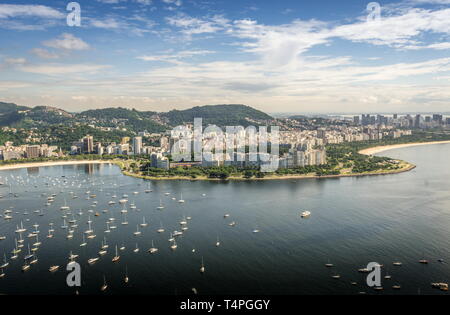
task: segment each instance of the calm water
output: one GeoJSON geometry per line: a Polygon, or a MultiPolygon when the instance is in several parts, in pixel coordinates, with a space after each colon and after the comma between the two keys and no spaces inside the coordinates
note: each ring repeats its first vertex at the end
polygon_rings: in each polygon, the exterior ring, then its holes
{"type": "Polygon", "coordinates": [[[0,236],[7,236],[6,240],[0,242],[0,255],[6,252],[9,258],[14,242],[16,225],[23,221],[26,228],[24,247],[20,256],[5,269],[6,277],[0,280],[0,294],[73,294],[75,289],[67,287],[65,267],[70,250],[79,255],[78,261],[82,267],[82,286],[79,290],[81,294],[99,294],[104,275],[110,288],[105,294],[191,294],[194,287],[201,294],[354,294],[363,291],[373,294],[443,294],[430,287],[430,282],[450,281],[450,167],[448,160],[450,145],[434,145],[394,150],[383,154],[415,163],[419,167],[410,173],[376,177],[286,181],[213,183],[207,182],[151,182],[153,192],[146,194],[147,182],[122,175],[117,167],[108,165],[62,166],[0,172],[1,180],[9,185],[0,186],[0,209],[13,208],[13,219],[9,221],[0,220],[0,236]],[[376,293],[364,286],[364,276],[356,271],[374,261],[384,264],[393,280],[383,280],[384,292],[376,293]],[[28,243],[36,242],[26,237],[34,223],[39,224],[41,246],[37,254],[40,261],[24,274],[21,270],[28,243]],[[67,230],[61,230],[64,199],[79,222],[73,240],[66,240],[67,230]],[[177,251],[170,250],[169,231],[179,230],[183,215],[192,217],[184,236],[177,238],[177,251]],[[107,205],[115,193],[120,200],[123,194],[129,194],[127,226],[122,225],[121,205],[107,205]],[[90,214],[97,237],[85,247],[79,247],[90,214]],[[108,253],[92,266],[87,265],[88,258],[96,257],[105,234],[110,247],[108,253]],[[138,238],[132,234],[144,216],[149,224],[138,238]],[[116,244],[125,247],[119,263],[111,263],[116,244]],[[106,235],[106,220],[115,216],[117,229],[106,235]],[[46,238],[49,222],[54,222],[56,232],[53,239],[46,238]],[[302,220],[299,214],[304,208],[313,212],[310,219],[302,220]],[[46,195],[57,193],[54,204],[46,207],[46,195]],[[155,256],[148,253],[152,239],[159,251],[155,256]],[[47,269],[52,265],[61,265],[62,269],[52,275],[47,269]],[[205,275],[199,274],[202,256],[206,267],[205,275]],[[424,258],[431,260],[429,265],[419,265],[418,260],[424,258]],[[126,266],[130,280],[129,285],[123,282],[126,266]],[[181,192],[187,203],[181,204],[171,198],[179,199],[181,192]],[[96,198],[86,200],[86,191],[96,194],[96,198]],[[337,268],[327,270],[324,266],[328,262],[335,264],[337,268]],[[392,284],[400,284],[402,288],[399,292],[391,289],[392,284]],[[403,261],[403,267],[392,267],[393,261],[403,261]],[[166,230],[162,235],[155,232],[162,224],[166,230]],[[165,207],[164,211],[157,210],[161,198],[165,207]],[[89,208],[100,213],[99,218],[89,213],[89,208]],[[45,215],[41,217],[33,211],[41,209],[45,215]],[[343,277],[339,280],[330,278],[336,273],[343,277]],[[10,185],[18,197],[10,196],[10,185]],[[140,249],[139,253],[132,252],[137,243],[140,249]],[[251,233],[256,227],[262,231],[257,234],[251,233]],[[358,281],[358,286],[351,286],[350,281],[358,281]],[[138,209],[129,209],[133,201],[138,209]],[[231,221],[238,223],[235,227],[228,226],[231,221]],[[222,245],[216,248],[217,236],[222,245]],[[79,198],[72,200],[71,192],[79,198]],[[436,262],[442,257],[446,263],[436,262]],[[83,215],[78,215],[79,209],[83,209],[83,215]],[[227,212],[232,217],[224,219],[227,212]]]}

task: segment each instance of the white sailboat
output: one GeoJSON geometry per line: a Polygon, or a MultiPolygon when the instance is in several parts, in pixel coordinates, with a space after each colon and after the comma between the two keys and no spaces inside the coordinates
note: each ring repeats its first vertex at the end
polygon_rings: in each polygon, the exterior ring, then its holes
{"type": "Polygon", "coordinates": [[[202,261],[200,271],[202,274],[205,273],[205,268],[203,258],[202,256],[202,261]]]}
{"type": "Polygon", "coordinates": [[[101,288],[102,293],[103,292],[107,290],[108,286],[106,282],[106,278],[104,275],[104,282],[101,288]]]}
{"type": "Polygon", "coordinates": [[[85,240],[85,236],[86,235],[82,234],[83,241],[80,245],[80,247],[85,247],[87,244],[85,240]]]}
{"type": "Polygon", "coordinates": [[[151,193],[152,191],[151,186],[150,188],[150,183],[148,183],[147,188],[145,191],[145,193],[151,193]]]}
{"type": "Polygon", "coordinates": [[[174,240],[171,246],[170,246],[173,251],[177,249],[178,246],[177,245],[176,240],[174,240]]]}
{"type": "Polygon", "coordinates": [[[221,243],[218,236],[217,237],[216,247],[218,247],[222,244],[221,243]]]}
{"type": "Polygon", "coordinates": [[[9,262],[8,262],[6,257],[6,253],[4,253],[4,262],[0,267],[1,268],[3,269],[9,266],[9,262]]]}
{"type": "Polygon", "coordinates": [[[148,225],[146,222],[145,217],[143,217],[143,223],[140,224],[141,227],[147,227],[148,225]]]}
{"type": "Polygon", "coordinates": [[[67,205],[66,199],[64,199],[64,206],[61,207],[60,210],[65,211],[70,210],[70,207],[68,206],[67,205]]]}
{"type": "Polygon", "coordinates": [[[157,210],[162,210],[166,207],[164,207],[161,199],[160,200],[160,204],[157,208],[157,210]]]}
{"type": "Polygon", "coordinates": [[[137,231],[135,232],[134,233],[135,236],[137,236],[141,235],[141,231],[139,229],[139,225],[137,225],[137,231]]]}
{"type": "Polygon", "coordinates": [[[152,246],[149,250],[149,253],[154,254],[158,252],[158,247],[157,249],[154,245],[153,239],[152,241],[152,246]]]}
{"type": "Polygon", "coordinates": [[[124,281],[126,284],[129,282],[129,279],[127,271],[127,267],[126,265],[126,270],[125,274],[124,281]]]}
{"type": "Polygon", "coordinates": [[[163,226],[162,222],[160,222],[160,228],[156,231],[159,233],[164,233],[165,231],[164,227],[163,226]]]}
{"type": "Polygon", "coordinates": [[[182,192],[181,195],[180,200],[178,200],[178,203],[182,204],[186,202],[185,201],[183,198],[182,192]]]}
{"type": "Polygon", "coordinates": [[[118,262],[120,260],[120,256],[118,254],[118,248],[117,244],[115,250],[115,255],[112,260],[112,262],[118,262]]]}

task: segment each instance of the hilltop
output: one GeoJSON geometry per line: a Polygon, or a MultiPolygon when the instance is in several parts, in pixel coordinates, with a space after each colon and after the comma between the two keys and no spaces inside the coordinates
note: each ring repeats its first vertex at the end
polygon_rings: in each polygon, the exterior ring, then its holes
{"type": "Polygon", "coordinates": [[[134,132],[146,130],[150,132],[162,132],[173,127],[189,123],[193,123],[194,118],[203,118],[204,125],[214,124],[222,127],[227,126],[234,126],[241,125],[245,127],[256,124],[263,125],[274,119],[265,113],[248,106],[235,104],[225,105],[211,105],[196,107],[185,110],[175,110],[168,112],[139,111],[135,109],[120,108],[109,108],[90,110],[79,113],[70,113],[66,111],[55,107],[41,106],[32,108],[9,103],[0,103],[0,126],[17,127],[47,127],[62,124],[66,126],[74,126],[82,124],[106,128],[117,128],[134,132]]]}

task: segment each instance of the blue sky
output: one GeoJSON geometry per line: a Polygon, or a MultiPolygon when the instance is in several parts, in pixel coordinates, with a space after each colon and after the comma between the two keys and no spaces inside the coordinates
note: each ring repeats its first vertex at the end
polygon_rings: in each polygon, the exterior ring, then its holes
{"type": "Polygon", "coordinates": [[[69,27],[66,22],[68,1],[0,1],[0,100],[31,106],[40,105],[56,106],[71,111],[114,106],[161,111],[187,108],[198,105],[236,103],[249,105],[268,112],[327,112],[446,111],[450,110],[450,0],[422,0],[380,1],[381,15],[374,20],[367,21],[369,1],[353,0],[340,1],[264,0],[80,0],[81,27],[69,27]]]}

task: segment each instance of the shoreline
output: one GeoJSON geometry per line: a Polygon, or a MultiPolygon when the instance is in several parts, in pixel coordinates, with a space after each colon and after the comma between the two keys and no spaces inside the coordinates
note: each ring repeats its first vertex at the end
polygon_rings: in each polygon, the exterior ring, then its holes
{"type": "Polygon", "coordinates": [[[390,150],[398,149],[402,148],[418,146],[430,145],[441,144],[449,144],[450,140],[446,141],[422,142],[420,142],[401,144],[390,145],[382,146],[378,146],[361,150],[357,153],[364,155],[373,155],[390,150]]]}
{"type": "MultiPolygon", "coordinates": [[[[56,161],[29,163],[22,163],[0,166],[0,172],[3,171],[37,167],[65,166],[72,165],[101,164],[113,164],[119,166],[123,175],[146,180],[161,181],[210,181],[214,182],[227,181],[260,181],[283,180],[314,179],[344,178],[355,177],[377,176],[399,174],[411,171],[417,167],[410,163],[403,161],[399,161],[405,165],[400,169],[375,172],[352,174],[327,175],[321,176],[307,174],[309,175],[269,175],[263,178],[252,178],[248,179],[241,176],[238,177],[234,176],[224,179],[201,177],[196,178],[176,176],[178,177],[151,177],[143,175],[131,173],[123,170],[123,169],[119,162],[112,160],[108,161],[96,160],[76,160],[72,161],[56,161]]],[[[357,153],[365,155],[375,155],[375,154],[391,150],[409,147],[440,144],[449,144],[450,140],[446,141],[438,141],[411,143],[390,145],[382,146],[378,146],[361,150],[357,153]]]]}
{"type": "Polygon", "coordinates": [[[226,179],[212,178],[202,177],[194,178],[177,176],[179,177],[153,177],[142,175],[126,172],[122,172],[124,175],[132,177],[146,180],[159,181],[201,181],[218,182],[237,181],[235,182],[244,181],[264,181],[287,180],[321,179],[344,178],[355,177],[359,177],[378,176],[399,174],[408,172],[416,168],[418,166],[405,162],[401,161],[405,164],[403,168],[395,170],[384,171],[363,173],[333,175],[317,176],[319,175],[270,175],[266,177],[262,178],[252,178],[248,179],[243,177],[230,177],[226,179]]]}
{"type": "Polygon", "coordinates": [[[54,161],[44,162],[26,163],[22,163],[7,165],[1,165],[0,167],[0,171],[15,170],[17,169],[28,168],[42,167],[61,166],[75,165],[98,164],[116,164],[112,161],[91,160],[81,160],[79,161],[54,161]]]}

